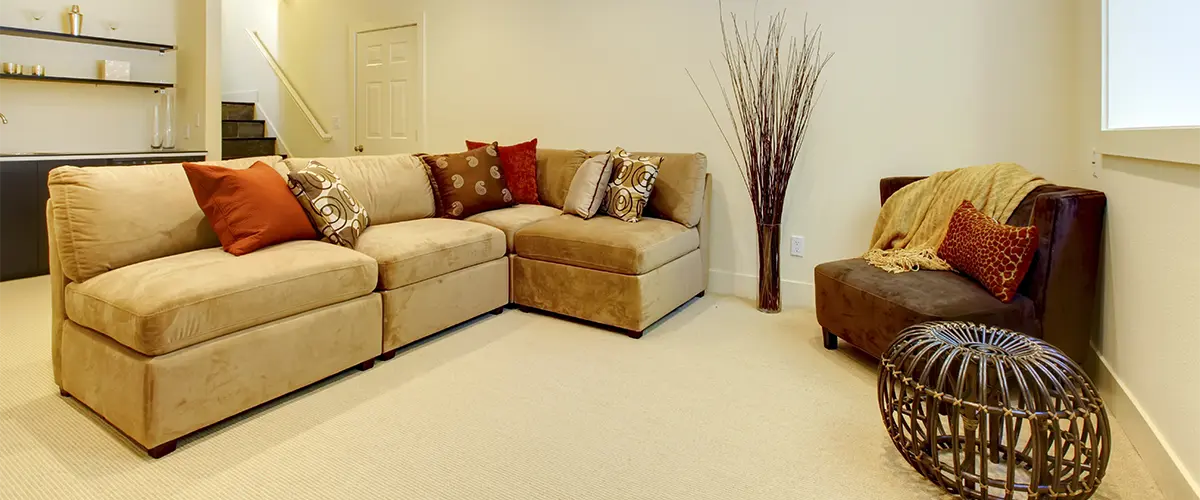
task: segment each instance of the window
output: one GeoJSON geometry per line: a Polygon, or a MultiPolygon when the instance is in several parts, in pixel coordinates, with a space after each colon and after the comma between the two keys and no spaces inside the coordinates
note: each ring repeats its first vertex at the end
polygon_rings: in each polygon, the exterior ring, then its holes
{"type": "Polygon", "coordinates": [[[1105,19],[1106,129],[1185,127],[1200,126],[1200,0],[1108,0],[1105,19]]]}
{"type": "Polygon", "coordinates": [[[1103,14],[1103,71],[1101,153],[1185,163],[1200,164],[1200,0],[1105,0],[1103,14]]]}

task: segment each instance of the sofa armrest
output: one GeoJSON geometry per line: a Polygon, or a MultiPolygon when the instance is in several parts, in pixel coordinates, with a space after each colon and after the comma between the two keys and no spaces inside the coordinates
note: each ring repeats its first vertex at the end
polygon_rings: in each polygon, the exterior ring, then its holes
{"type": "Polygon", "coordinates": [[[907,185],[927,177],[923,176],[904,176],[902,177],[886,177],[881,179],[879,185],[881,205],[896,192],[907,185]]]}
{"type": "Polygon", "coordinates": [[[1106,196],[1102,192],[1077,188],[1041,194],[1035,198],[1031,224],[1038,228],[1039,236],[1038,250],[1029,272],[1021,287],[1021,293],[1033,299],[1041,324],[1042,338],[1060,349],[1079,363],[1083,364],[1088,356],[1090,342],[1096,326],[1099,305],[1098,284],[1104,214],[1106,205],[1106,196]]]}

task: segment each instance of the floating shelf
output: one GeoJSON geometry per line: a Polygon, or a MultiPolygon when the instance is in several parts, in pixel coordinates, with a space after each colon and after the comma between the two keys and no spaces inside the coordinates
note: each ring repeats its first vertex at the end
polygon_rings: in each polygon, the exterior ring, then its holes
{"type": "Polygon", "coordinates": [[[49,82],[102,85],[117,86],[125,86],[162,89],[175,87],[173,83],[163,83],[132,81],[125,81],[66,77],[44,76],[19,75],[15,74],[0,74],[0,79],[6,79],[39,82],[49,82]]]}
{"type": "Polygon", "coordinates": [[[0,26],[0,35],[4,35],[31,38],[54,40],[97,45],[120,47],[135,49],[159,51],[160,53],[173,50],[176,46],[137,41],[106,38],[83,35],[78,36],[62,33],[36,30],[5,26],[0,26]]]}

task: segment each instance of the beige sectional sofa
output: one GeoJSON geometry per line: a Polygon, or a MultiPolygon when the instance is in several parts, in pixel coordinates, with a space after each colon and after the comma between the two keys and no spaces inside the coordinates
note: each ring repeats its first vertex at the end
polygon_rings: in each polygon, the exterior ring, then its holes
{"type": "MultiPolygon", "coordinates": [[[[398,348],[511,303],[612,326],[633,336],[706,289],[708,210],[711,182],[703,155],[665,155],[646,219],[633,225],[603,215],[586,221],[560,212],[573,173],[592,152],[539,149],[539,196],[544,205],[521,205],[476,215],[464,221],[436,218],[434,196],[423,162],[410,155],[321,159],[364,204],[372,220],[353,250],[317,241],[292,241],[236,257],[225,252],[199,208],[180,165],[56,168],[50,173],[48,215],[51,261],[54,378],[62,392],[87,405],[156,458],[172,451],[178,438],[351,367],[370,368],[376,359],[392,359],[398,348]]],[[[281,174],[304,167],[309,160],[268,157],[220,162],[230,168],[246,168],[257,160],[273,165],[281,174]]]]}

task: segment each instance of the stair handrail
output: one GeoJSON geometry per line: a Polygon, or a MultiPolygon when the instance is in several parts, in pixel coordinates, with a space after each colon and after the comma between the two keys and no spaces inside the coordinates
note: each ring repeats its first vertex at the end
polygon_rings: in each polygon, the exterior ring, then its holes
{"type": "Polygon", "coordinates": [[[327,132],[319,122],[313,112],[301,97],[296,89],[292,84],[277,61],[261,39],[257,31],[246,29],[246,31],[277,77],[283,85],[292,99],[299,107],[304,114],[316,133],[322,140],[327,142],[332,140],[333,136],[327,132]]]}

